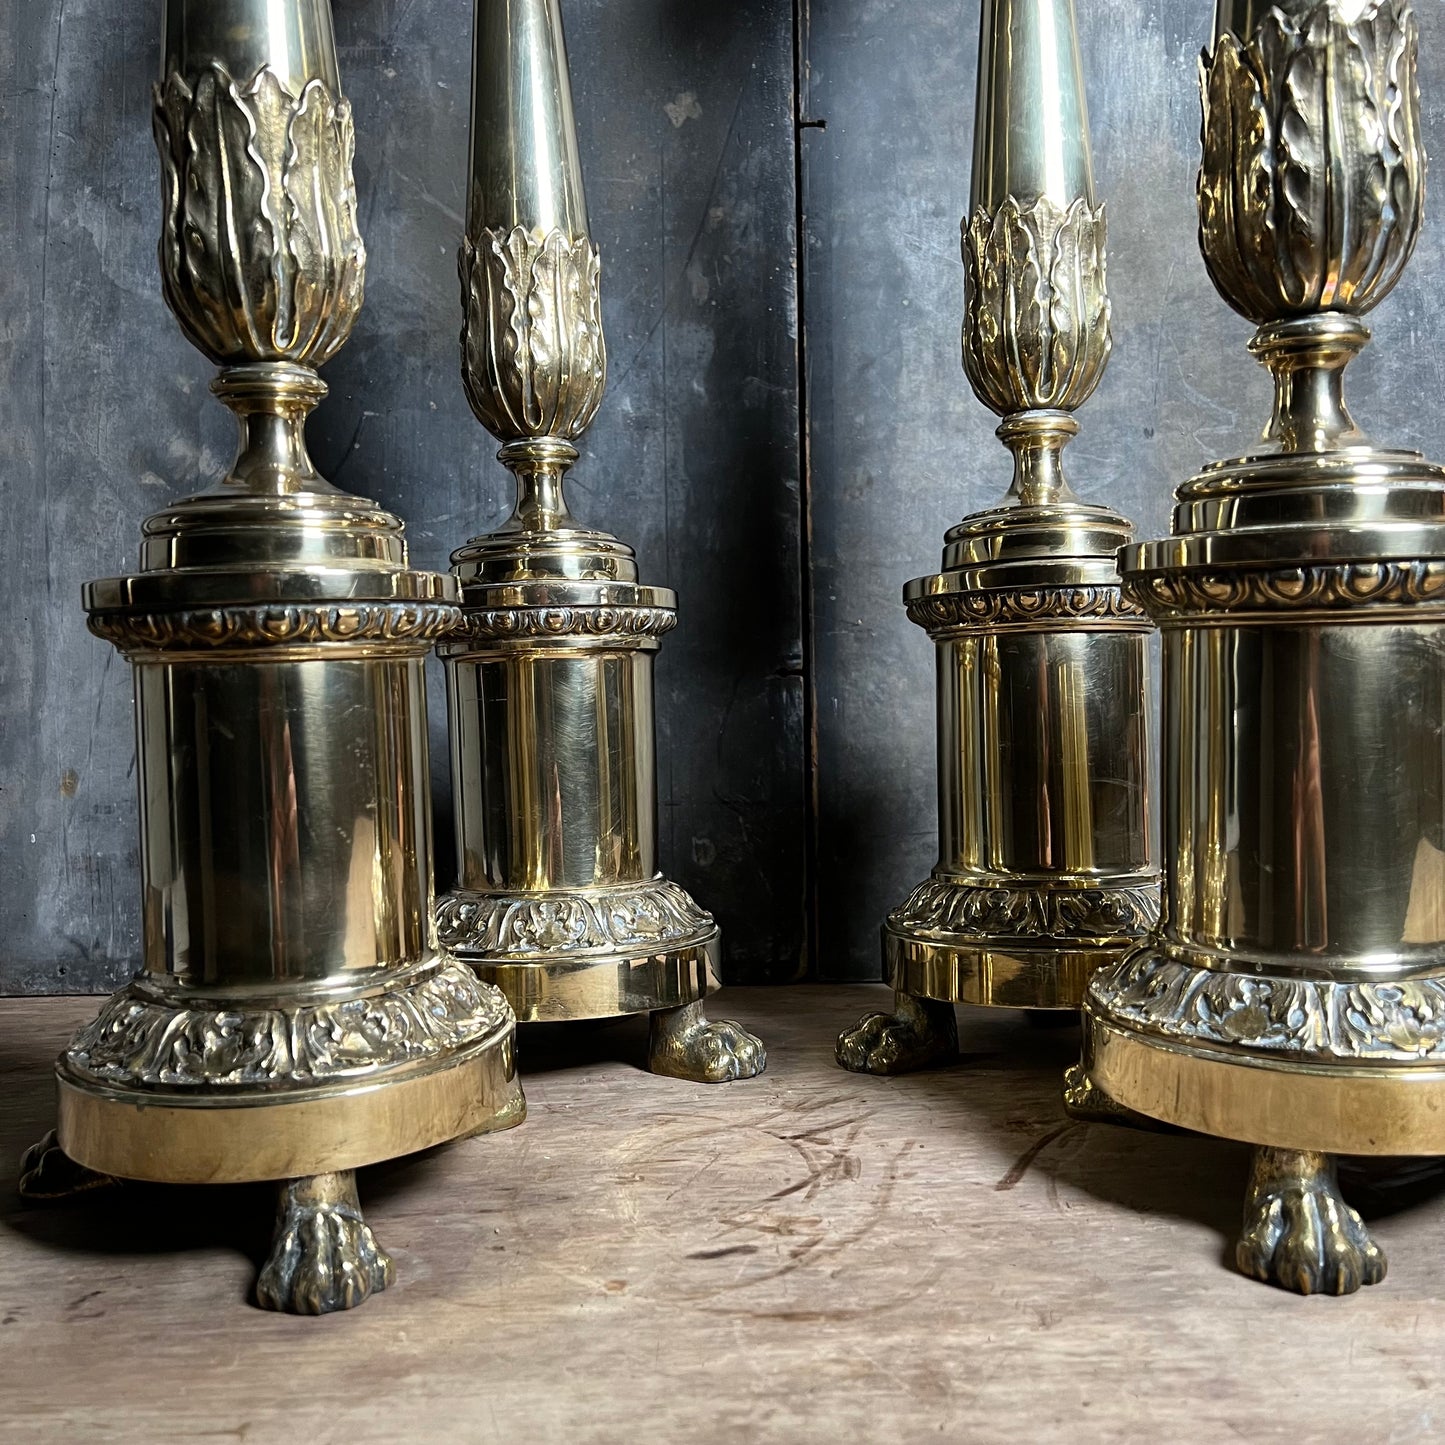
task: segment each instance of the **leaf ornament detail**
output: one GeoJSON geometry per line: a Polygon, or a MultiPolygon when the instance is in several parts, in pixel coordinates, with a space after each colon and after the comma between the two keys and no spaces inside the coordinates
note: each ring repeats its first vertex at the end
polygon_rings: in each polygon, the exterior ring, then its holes
{"type": "Polygon", "coordinates": [[[964,366],[976,395],[1000,416],[1031,409],[1075,409],[1092,393],[1102,375],[1110,351],[1109,312],[1105,270],[1106,224],[1104,207],[1091,208],[1082,197],[1063,209],[1046,196],[1023,202],[1009,196],[992,212],[980,208],[963,226],[963,257],[965,265],[964,366]]]}
{"type": "Polygon", "coordinates": [[[317,79],[307,83],[299,97],[291,94],[272,70],[264,66],[244,88],[214,62],[191,83],[175,71],[154,92],[153,127],[162,162],[163,221],[159,252],[165,298],[191,341],[219,365],[284,360],[315,367],[330,358],[346,340],[362,302],[366,254],[358,231],[352,166],[354,135],[349,104],[317,79]]]}
{"type": "Polygon", "coordinates": [[[1409,257],[1422,219],[1425,161],[1419,130],[1415,19],[1408,0],[1377,0],[1351,22],[1341,18],[1338,4],[1327,0],[1300,16],[1271,7],[1248,39],[1225,33],[1201,60],[1202,158],[1198,181],[1201,250],[1216,286],[1231,306],[1258,324],[1324,310],[1362,314],[1388,295],[1409,257]]]}
{"type": "Polygon", "coordinates": [[[343,345],[360,304],[364,283],[365,255],[357,225],[357,202],[353,177],[354,133],[348,104],[314,81],[304,90],[289,126],[289,145],[283,175],[284,234],[295,274],[294,305],[285,328],[278,322],[278,332],[291,352],[330,357],[343,345]],[[327,302],[333,296],[355,296],[357,306],[345,313],[327,302]]]}
{"type": "Polygon", "coordinates": [[[463,374],[468,398],[477,417],[502,442],[549,436],[572,441],[582,435],[597,413],[606,381],[606,357],[600,306],[600,259],[590,240],[553,230],[542,237],[520,225],[508,231],[487,229],[464,239],[459,258],[464,318],[461,340],[463,374]]]}

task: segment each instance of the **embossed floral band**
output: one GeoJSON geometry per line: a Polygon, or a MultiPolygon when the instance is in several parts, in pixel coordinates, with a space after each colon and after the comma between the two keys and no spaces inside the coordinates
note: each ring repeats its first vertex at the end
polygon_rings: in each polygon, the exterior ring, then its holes
{"type": "Polygon", "coordinates": [[[1445,1154],[1445,774],[1439,744],[1445,729],[1445,471],[1416,454],[1372,446],[1344,406],[1342,372],[1370,337],[1362,317],[1390,291],[1411,254],[1421,220],[1425,158],[1419,137],[1415,20],[1407,0],[1219,0],[1213,46],[1202,59],[1203,156],[1198,185],[1201,251],[1221,296],[1258,327],[1250,349],[1274,377],[1275,403],[1260,452],[1210,466],[1177,489],[1172,536],[1125,550],[1126,591],[1158,621],[1164,636],[1164,920],[1149,948],[1096,976],[1087,994],[1084,1080],[1124,1107],[1173,1124],[1258,1144],[1237,1259],[1241,1270],[1294,1290],[1344,1293],[1383,1277],[1385,1260],[1337,1189],[1332,1154],[1445,1154]]]}
{"type": "Polygon", "coordinates": [[[606,376],[598,252],[590,237],[557,0],[476,0],[468,221],[459,259],[463,304],[462,372],[475,415],[502,444],[498,458],[515,474],[516,500],[510,517],[452,554],[464,612],[461,627],[440,649],[447,666],[459,880],[436,908],[441,941],[507,994],[521,1021],[593,1018],[647,1012],[652,1018],[650,1064],[658,1072],[711,1081],[755,1075],[766,1057],[759,1041],[731,1022],[708,1023],[702,1001],[715,986],[720,934],[712,917],[657,868],[652,659],[676,618],[672,591],[639,583],[633,551],[614,536],[582,526],[569,512],[563,479],[602,400],[606,376]]]}
{"type": "Polygon", "coordinates": [[[1120,587],[1113,554],[1131,535],[1128,523],[1107,508],[1080,503],[1064,476],[1060,453],[1078,428],[1072,414],[1097,387],[1110,350],[1103,205],[1096,205],[1072,0],[985,0],[980,44],[972,213],[961,228],[965,271],[964,366],[976,395],[1003,419],[997,433],[1014,458],[1013,486],[1000,506],[969,516],[946,534],[942,572],[906,585],[908,617],[931,634],[937,653],[940,862],[883,926],[885,973],[896,989],[894,1013],[872,1015],[839,1039],[838,1060],[850,1069],[889,1073],[933,1062],[957,1052],[954,1001],[1043,1009],[1076,1009],[1091,971],[1135,946],[1157,919],[1158,897],[1147,806],[1147,615],[1120,587]]]}
{"type": "Polygon", "coordinates": [[[521,1119],[524,1106],[514,1067],[512,1012],[499,992],[435,946],[423,666],[429,648],[459,621],[452,579],[409,568],[401,523],[366,499],[341,493],[317,473],[305,449],[304,419],[327,391],[314,370],[346,341],[361,305],[365,257],[356,222],[351,109],[341,94],[326,0],[167,0],[165,66],[153,109],[164,183],[160,259],[165,297],[190,341],[222,368],[212,389],[239,419],[239,454],[218,490],[177,503],[144,523],[140,570],[86,587],[90,626],[134,665],[144,899],[143,972],[78,1034],[59,1062],[59,1141],[33,1150],[23,1188],[39,1196],[108,1176],[166,1182],[282,1181],[277,1239],[257,1286],[261,1304],[308,1313],[350,1307],[390,1281],[392,1268],[359,1213],[355,1168],[521,1119]]]}

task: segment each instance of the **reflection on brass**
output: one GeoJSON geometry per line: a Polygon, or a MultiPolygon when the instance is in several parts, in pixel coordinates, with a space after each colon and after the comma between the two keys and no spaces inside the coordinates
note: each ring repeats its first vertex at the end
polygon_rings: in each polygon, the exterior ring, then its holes
{"type": "Polygon", "coordinates": [[[59,1061],[58,1147],[27,1158],[26,1194],[70,1192],[104,1175],[177,1184],[277,1180],[284,1200],[273,1251],[257,1288],[262,1305],[311,1313],[352,1307],[391,1279],[391,1266],[360,1217],[354,1169],[522,1118],[510,1009],[501,994],[437,947],[431,915],[432,879],[423,669],[428,650],[459,621],[452,580],[409,568],[401,523],[368,500],[342,493],[315,472],[304,443],[304,419],[327,391],[314,370],[345,342],[361,304],[365,256],[356,223],[351,108],[341,95],[326,0],[167,0],[164,69],[153,112],[164,182],[160,261],[166,298],[189,339],[222,368],[212,390],[239,420],[239,454],[219,490],[175,504],[145,522],[139,571],[85,588],[90,627],[134,665],[144,904],[144,970],[75,1036],[59,1061]]]}
{"type": "Polygon", "coordinates": [[[752,1076],[765,1067],[762,1045],[734,1023],[707,1023],[700,1001],[717,986],[718,928],[711,915],[657,869],[652,661],[662,638],[677,622],[672,591],[639,583],[633,551],[614,536],[579,525],[569,511],[562,483],[602,399],[607,367],[599,295],[600,258],[589,233],[557,0],[476,0],[468,220],[459,260],[463,304],[462,367],[467,396],[478,419],[502,444],[498,457],[516,477],[515,509],[497,529],[470,540],[452,555],[463,611],[460,628],[439,647],[447,667],[459,880],[436,908],[440,941],[503,991],[524,1023],[652,1013],[651,1068],[702,1082],[752,1076]]]}
{"type": "Polygon", "coordinates": [[[972,211],[962,227],[965,274],[964,367],[977,396],[1003,418],[997,433],[1014,458],[1013,482],[1002,505],[966,518],[946,534],[942,572],[910,582],[904,592],[909,618],[930,633],[938,655],[940,859],[932,874],[888,917],[883,930],[885,972],[899,999],[893,1015],[872,1015],[838,1039],[838,1061],[851,1070],[886,1073],[937,1062],[958,1052],[953,1002],[1033,1009],[1076,1010],[1093,970],[1118,958],[1148,933],[1158,916],[1158,876],[1152,862],[1148,812],[1147,640],[1152,627],[1140,605],[1121,592],[1113,555],[1131,536],[1130,524],[1109,509],[1078,501],[1063,473],[1062,450],[1079,429],[1072,414],[1096,389],[1110,351],[1104,207],[1096,203],[1072,0],[985,0],[980,51],[972,211]]]}
{"type": "Polygon", "coordinates": [[[1445,722],[1445,471],[1413,453],[1372,446],[1345,407],[1342,372],[1370,337],[1362,318],[1395,284],[1413,248],[1421,219],[1425,158],[1419,138],[1415,19],[1406,0],[1219,0],[1212,49],[1202,58],[1203,155],[1198,188],[1201,248],[1223,299],[1258,326],[1250,350],[1272,375],[1276,399],[1260,452],[1210,466],[1178,488],[1171,537],[1130,547],[1122,556],[1126,590],[1163,629],[1165,913],[1150,945],[1093,978],[1086,1003],[1083,1075],[1118,1104],[1173,1124],[1261,1145],[1237,1259],[1244,1272],[1300,1292],[1347,1292],[1383,1277],[1384,1261],[1339,1195],[1330,1154],[1445,1154],[1445,768],[1439,746],[1445,722]]]}

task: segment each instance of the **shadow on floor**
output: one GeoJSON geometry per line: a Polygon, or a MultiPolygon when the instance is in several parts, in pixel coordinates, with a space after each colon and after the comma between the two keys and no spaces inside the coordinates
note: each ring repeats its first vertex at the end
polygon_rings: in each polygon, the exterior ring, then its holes
{"type": "MultiPolygon", "coordinates": [[[[997,1145],[1000,1170],[996,1191],[1007,1194],[1032,1171],[1048,1176],[1051,1187],[1068,1186],[1099,1200],[1145,1215],[1171,1217],[1205,1226],[1220,1238],[1221,1259],[1232,1267],[1233,1243],[1239,1228],[1250,1146],[1181,1131],[1140,1129],[1070,1120],[1062,1106],[1062,1072],[1079,1057],[1080,1037],[1076,1018],[1066,1015],[1025,1016],[1010,1012],[961,1007],[958,1011],[962,1056],[948,1067],[876,1082],[886,1089],[909,1089],[915,1104],[925,1104],[943,1118],[953,1113],[974,1140],[984,1136],[997,1145]]],[[[1346,1196],[1370,1222],[1435,1205],[1445,1193],[1445,1161],[1430,1159],[1342,1159],[1340,1176],[1346,1196]]],[[[839,1029],[857,1021],[841,1004],[838,1014],[827,1021],[839,1029]]]]}
{"type": "MultiPolygon", "coordinates": [[[[269,1250],[276,1217],[277,1185],[269,1183],[185,1186],[126,1181],[56,1200],[26,1201],[16,1191],[21,1155],[54,1127],[55,1091],[52,1069],[60,1041],[12,1036],[0,1042],[0,1236],[11,1235],[64,1252],[89,1257],[173,1255],[202,1250],[232,1252],[246,1258],[258,1270],[269,1250]]],[[[363,1211],[425,1184],[431,1171],[442,1167],[449,1145],[442,1146],[357,1171],[363,1211]]],[[[251,1283],[245,1285],[245,1298],[251,1299],[251,1283]]]]}
{"type": "Polygon", "coordinates": [[[647,1014],[615,1018],[557,1023],[519,1024],[517,1034],[517,1058],[525,1089],[527,1076],[620,1062],[646,1072],[649,1026],[647,1014]]]}

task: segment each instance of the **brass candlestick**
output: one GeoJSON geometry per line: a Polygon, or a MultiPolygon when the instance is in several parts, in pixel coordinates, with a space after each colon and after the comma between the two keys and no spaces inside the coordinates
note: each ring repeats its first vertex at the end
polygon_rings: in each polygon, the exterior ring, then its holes
{"type": "Polygon", "coordinates": [[[447,666],[459,879],[436,913],[442,941],[507,995],[522,1022],[650,1013],[652,1070],[707,1082],[752,1076],[765,1066],[761,1043],[732,1022],[708,1023],[701,1002],[717,985],[718,930],[713,918],[657,870],[652,661],[662,636],[676,624],[674,593],[638,583],[633,551],[613,536],[579,526],[568,511],[562,480],[602,399],[606,368],[599,296],[599,257],[589,235],[560,17],[556,0],[476,0],[468,219],[461,251],[463,376],[473,411],[503,446],[498,457],[516,476],[516,504],[507,521],[452,554],[464,612],[462,631],[439,648],[447,666]]]}
{"type": "Polygon", "coordinates": [[[964,367],[976,395],[1003,418],[997,434],[1015,459],[1012,485],[1001,506],[970,516],[946,534],[942,572],[906,584],[908,616],[929,632],[937,648],[940,859],[931,876],[885,921],[884,970],[897,998],[893,1014],[872,1014],[838,1040],[838,1061],[848,1069],[887,1074],[942,1061],[958,1052],[955,1002],[1047,1010],[1077,1010],[1090,972],[1135,946],[1158,916],[1147,807],[1147,617],[1121,593],[1113,556],[1132,531],[1116,512],[1079,502],[1062,473],[1061,451],[1078,429],[1072,414],[1096,389],[1110,349],[1103,206],[1095,203],[1085,104],[1072,0],[984,0],[980,47],[971,215],[962,226],[965,272],[964,367]]]}
{"type": "Polygon", "coordinates": [[[1131,547],[1122,557],[1127,589],[1158,620],[1164,639],[1165,918],[1148,948],[1094,978],[1087,1000],[1083,1074],[1120,1105],[1180,1126],[1258,1144],[1236,1261],[1244,1272],[1297,1291],[1345,1293],[1384,1277],[1385,1259],[1337,1190],[1332,1154],[1445,1154],[1445,776],[1439,743],[1445,723],[1445,471],[1413,453],[1372,447],[1343,404],[1342,370],[1370,337],[1361,317],[1391,290],[1412,251],[1422,214],[1425,159],[1419,135],[1415,21],[1407,0],[1220,0],[1203,66],[1203,159],[1198,186],[1201,249],[1220,295],[1258,327],[1250,349],[1273,376],[1276,401],[1261,453],[1212,465],[1177,489],[1172,537],[1131,547]]]}
{"type": "Polygon", "coordinates": [[[138,573],[87,586],[89,625],[134,664],[142,836],[144,971],[75,1037],[59,1061],[58,1148],[33,1150],[24,1187],[37,1196],[83,1181],[67,1163],[120,1178],[180,1183],[280,1180],[277,1238],[257,1284],[263,1306],[316,1313],[353,1306],[390,1281],[393,1269],[359,1213],[355,1168],[521,1119],[525,1108],[514,1070],[514,1019],[503,997],[435,946],[423,667],[428,650],[459,618],[451,579],[408,568],[402,524],[367,500],[341,493],[317,474],[304,447],[304,418],[327,391],[314,370],[345,342],[361,304],[365,253],[356,227],[351,109],[341,95],[326,0],[168,0],[153,123],[162,161],[164,214],[159,254],[166,298],[190,341],[222,368],[212,390],[239,418],[240,452],[222,487],[148,519],[138,573]]]}

